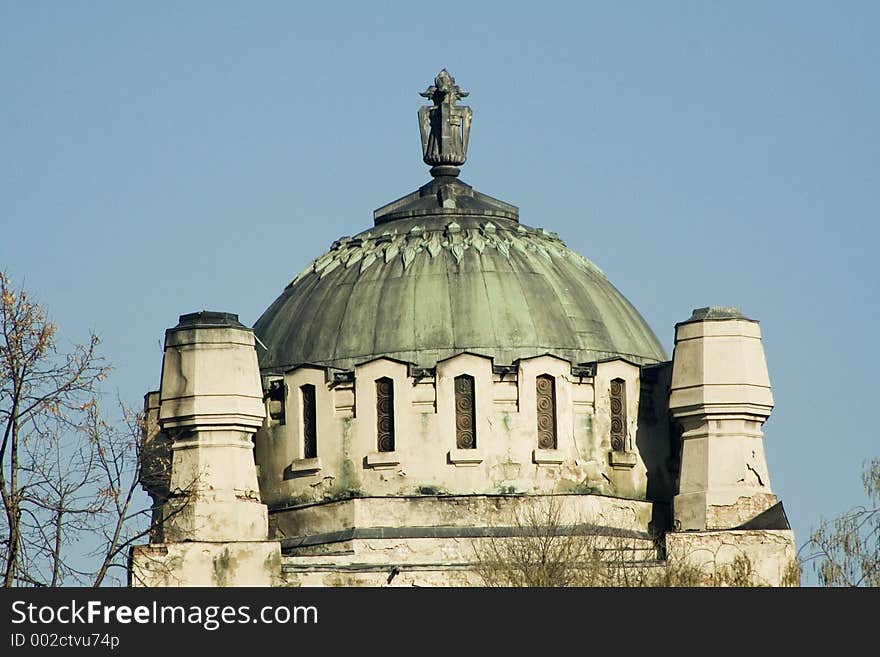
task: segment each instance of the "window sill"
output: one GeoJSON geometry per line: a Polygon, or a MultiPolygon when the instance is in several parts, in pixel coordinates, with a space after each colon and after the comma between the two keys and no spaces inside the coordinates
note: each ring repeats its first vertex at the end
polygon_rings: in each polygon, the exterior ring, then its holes
{"type": "Polygon", "coordinates": [[[372,452],[367,454],[365,458],[365,466],[369,468],[378,469],[383,469],[392,468],[400,464],[400,457],[396,451],[389,452],[372,452]]]}
{"type": "Polygon", "coordinates": [[[638,461],[638,457],[635,452],[623,451],[611,451],[609,454],[609,462],[613,469],[630,469],[634,467],[638,461]]]}
{"type": "Polygon", "coordinates": [[[534,449],[532,454],[534,463],[539,464],[557,465],[562,464],[565,460],[564,456],[561,450],[557,449],[534,449]]]}
{"type": "Polygon", "coordinates": [[[475,466],[481,463],[484,459],[483,453],[476,449],[453,449],[448,452],[448,463],[460,467],[475,466]]]}
{"type": "Polygon", "coordinates": [[[322,469],[321,461],[319,457],[312,458],[296,459],[290,464],[290,472],[294,475],[303,475],[316,473],[322,469]]]}

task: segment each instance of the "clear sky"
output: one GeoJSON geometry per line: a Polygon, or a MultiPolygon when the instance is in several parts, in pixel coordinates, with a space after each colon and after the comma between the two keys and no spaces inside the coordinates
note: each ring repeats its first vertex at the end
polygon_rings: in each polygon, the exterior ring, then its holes
{"type": "Polygon", "coordinates": [[[0,2],[0,265],[49,309],[68,343],[84,340],[91,328],[102,336],[104,353],[116,368],[111,382],[132,405],[159,383],[163,333],[180,314],[205,309],[235,312],[251,326],[291,279],[336,239],[371,226],[372,210],[413,190],[430,178],[421,157],[416,115],[422,92],[444,66],[468,92],[474,118],[464,180],[486,193],[519,206],[521,222],[556,231],[568,245],[594,261],[643,314],[671,355],[674,324],[705,305],[735,305],[761,323],[776,407],[764,430],[772,489],[782,497],[800,546],[820,519],[862,502],[861,462],[880,455],[872,398],[878,361],[877,227],[880,186],[879,3],[873,2],[352,2],[0,2]]]}

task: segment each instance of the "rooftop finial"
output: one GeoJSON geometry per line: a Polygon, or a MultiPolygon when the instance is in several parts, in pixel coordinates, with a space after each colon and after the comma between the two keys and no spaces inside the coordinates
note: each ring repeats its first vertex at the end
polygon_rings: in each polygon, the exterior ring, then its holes
{"type": "Polygon", "coordinates": [[[430,172],[432,176],[457,176],[460,172],[459,166],[466,161],[467,150],[472,114],[471,107],[455,105],[456,101],[470,95],[455,84],[455,79],[443,68],[435,78],[433,85],[419,95],[433,101],[433,106],[422,106],[419,110],[419,116],[424,162],[432,166],[430,172]]]}

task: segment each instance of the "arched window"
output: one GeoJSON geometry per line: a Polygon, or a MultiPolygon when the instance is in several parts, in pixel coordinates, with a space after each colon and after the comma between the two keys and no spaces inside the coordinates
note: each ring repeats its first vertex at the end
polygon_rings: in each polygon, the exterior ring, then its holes
{"type": "Polygon", "coordinates": [[[477,445],[475,414],[475,388],[473,376],[462,375],[454,379],[455,406],[456,420],[456,448],[461,449],[475,449],[477,445]]]}
{"type": "Polygon", "coordinates": [[[626,427],[627,423],[626,414],[626,384],[624,380],[619,378],[611,381],[610,386],[611,428],[611,446],[613,451],[623,452],[626,448],[626,427]]]}
{"type": "Polygon", "coordinates": [[[317,458],[316,409],[316,403],[315,386],[308,384],[300,387],[302,411],[303,443],[303,458],[317,458]]]}
{"type": "Polygon", "coordinates": [[[376,407],[378,448],[378,452],[393,452],[395,448],[394,421],[393,381],[387,377],[376,380],[376,407]]]}
{"type": "Polygon", "coordinates": [[[536,377],[536,386],[538,449],[557,449],[556,405],[555,384],[555,378],[547,374],[536,377]]]}

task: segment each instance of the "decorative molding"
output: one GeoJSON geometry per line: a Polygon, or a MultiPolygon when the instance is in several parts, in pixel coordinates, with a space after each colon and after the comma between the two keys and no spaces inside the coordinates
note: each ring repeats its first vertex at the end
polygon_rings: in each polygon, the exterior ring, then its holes
{"type": "Polygon", "coordinates": [[[466,161],[467,151],[472,114],[471,107],[456,106],[456,101],[469,95],[456,84],[454,78],[443,68],[435,78],[433,85],[419,95],[432,101],[434,105],[421,107],[418,112],[424,162],[432,166],[431,172],[433,176],[456,176],[460,173],[458,167],[466,161]]]}
{"type": "Polygon", "coordinates": [[[376,406],[377,428],[377,443],[379,452],[394,452],[395,448],[394,413],[394,399],[393,380],[387,377],[376,380],[376,406]]]}
{"type": "Polygon", "coordinates": [[[456,450],[472,450],[477,448],[475,394],[475,382],[474,377],[467,375],[461,375],[454,378],[455,415],[456,429],[456,450]]]}
{"type": "MultiPolygon", "coordinates": [[[[305,534],[283,538],[280,542],[283,550],[287,552],[302,547],[344,542],[359,539],[402,539],[425,538],[480,538],[491,537],[502,538],[523,536],[524,530],[523,526],[504,526],[498,525],[482,526],[432,525],[430,526],[394,526],[356,527],[311,534],[305,534]]],[[[565,525],[565,529],[573,533],[589,532],[588,535],[622,537],[652,542],[655,537],[646,532],[605,525],[583,524],[565,525]]],[[[298,566],[287,561],[285,569],[312,569],[312,564],[298,566]]],[[[370,564],[354,564],[355,568],[368,568],[370,564]]],[[[382,568],[387,571],[387,565],[382,564],[382,568]]],[[[444,568],[449,567],[448,562],[443,564],[444,568]]]]}
{"type": "Polygon", "coordinates": [[[571,370],[572,376],[582,378],[594,378],[596,373],[596,363],[584,363],[576,365],[572,365],[571,370]]]}
{"type": "Polygon", "coordinates": [[[539,450],[557,450],[557,423],[556,418],[557,410],[555,384],[555,378],[547,374],[536,377],[536,409],[538,444],[539,450]]]}
{"type": "Polygon", "coordinates": [[[623,379],[615,378],[610,383],[610,412],[611,418],[610,439],[612,450],[616,452],[622,452],[626,450],[627,427],[626,398],[626,383],[623,379]]]}
{"type": "Polygon", "coordinates": [[[574,264],[586,271],[604,278],[604,274],[594,263],[567,247],[557,234],[541,229],[528,228],[518,223],[515,229],[500,228],[490,221],[482,222],[479,227],[463,228],[454,220],[441,227],[424,227],[418,224],[402,234],[396,229],[377,234],[367,231],[355,237],[343,237],[332,244],[330,250],[315,260],[289,284],[294,285],[307,276],[315,273],[321,278],[340,267],[347,268],[357,266],[360,274],[375,264],[388,264],[399,257],[405,270],[419,257],[435,258],[445,252],[459,264],[468,252],[480,254],[489,249],[493,249],[507,259],[514,253],[540,257],[548,261],[563,260],[574,264]]]}

